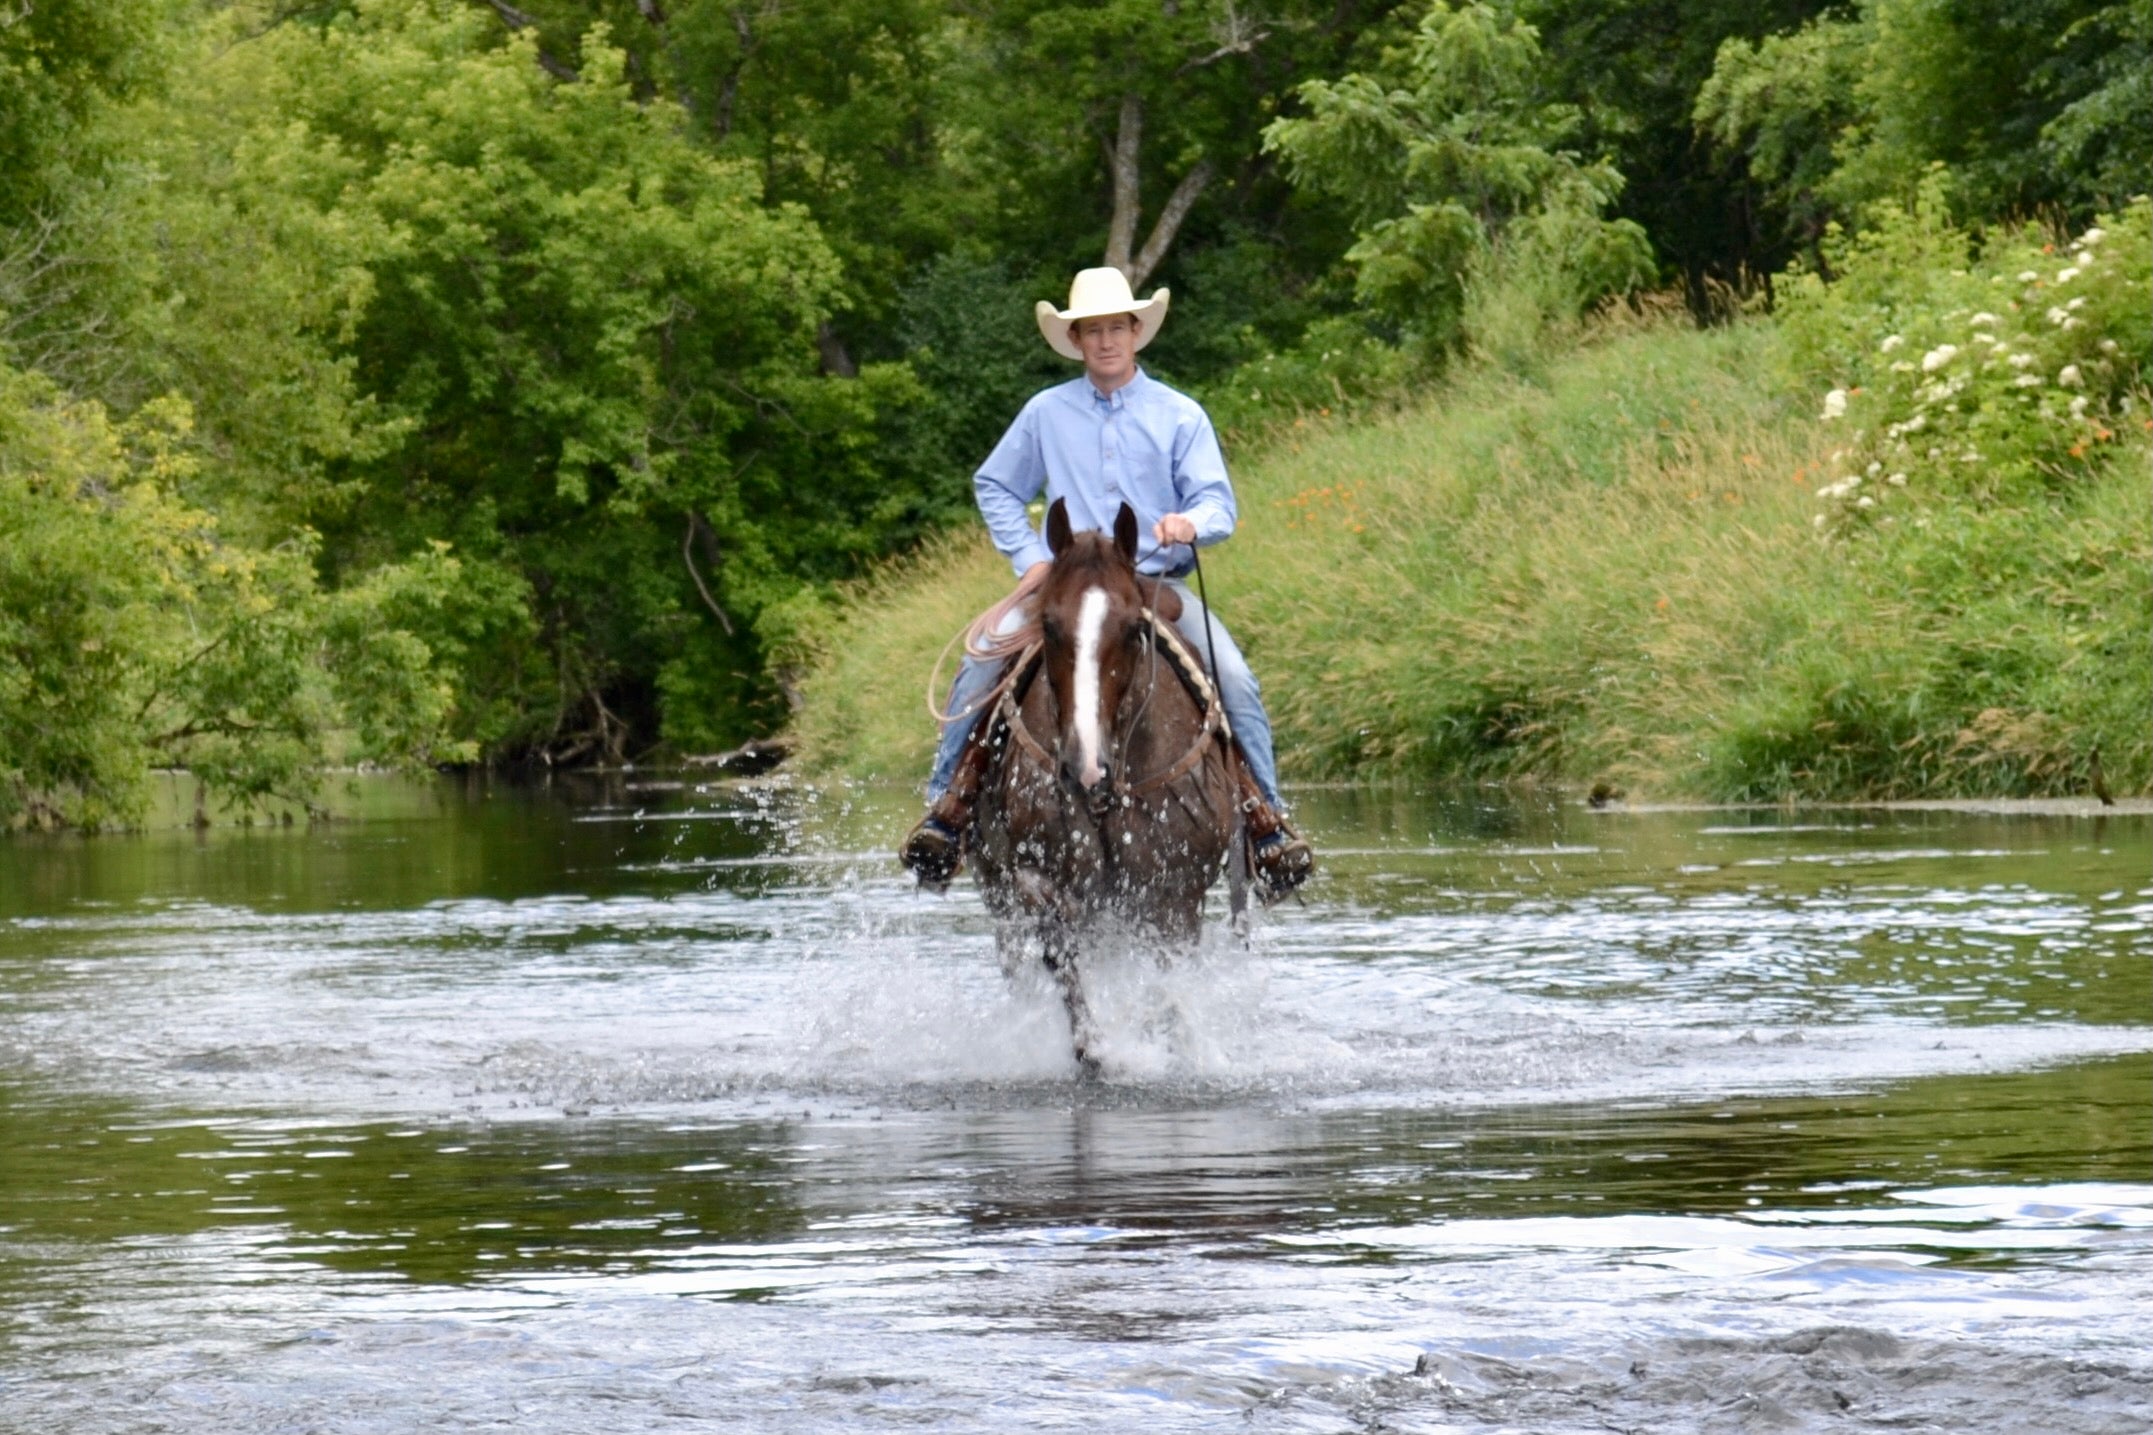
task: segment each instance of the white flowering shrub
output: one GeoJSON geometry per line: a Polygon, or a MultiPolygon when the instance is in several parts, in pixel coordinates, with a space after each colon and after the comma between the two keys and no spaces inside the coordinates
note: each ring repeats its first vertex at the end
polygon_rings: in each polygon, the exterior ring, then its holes
{"type": "Polygon", "coordinates": [[[1914,514],[1925,500],[1996,501],[2027,490],[2067,485],[2101,461],[2103,447],[2153,425],[2147,394],[2153,368],[2153,204],[2143,197],[2073,236],[2027,226],[1973,238],[1945,218],[1940,177],[1912,208],[1882,216],[1878,228],[1854,238],[1835,236],[1824,246],[1831,282],[1812,272],[1794,275],[1781,291],[1779,309],[1801,379],[1819,392],[1819,421],[1845,433],[1818,495],[1817,528],[1832,535],[1914,514]]]}

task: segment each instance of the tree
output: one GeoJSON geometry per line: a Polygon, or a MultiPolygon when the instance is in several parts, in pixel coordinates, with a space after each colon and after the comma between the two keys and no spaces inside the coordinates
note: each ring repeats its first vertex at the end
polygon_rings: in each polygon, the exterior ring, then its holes
{"type": "Polygon", "coordinates": [[[596,30],[572,55],[576,80],[564,83],[537,63],[535,33],[505,35],[490,12],[420,0],[377,0],[315,24],[271,24],[237,12],[206,28],[167,99],[133,114],[131,142],[171,180],[144,200],[139,226],[151,291],[185,298],[138,306],[138,332],[220,441],[257,462],[232,502],[322,531],[324,573],[340,586],[443,540],[470,566],[527,592],[532,624],[472,648],[466,734],[499,750],[617,758],[661,728],[661,674],[681,663],[723,677],[692,688],[717,711],[679,713],[685,733],[736,737],[756,724],[758,654],[757,615],[805,581],[825,580],[884,547],[889,514],[869,456],[878,414],[909,393],[906,373],[881,365],[843,382],[822,376],[815,336],[842,290],[838,260],[802,208],[765,202],[755,170],[695,145],[676,105],[636,97],[624,54],[596,30]]]}
{"type": "Polygon", "coordinates": [[[1300,75],[1323,72],[1396,5],[1393,0],[1319,4],[1304,0],[1190,0],[1186,3],[1133,0],[1071,5],[1064,0],[1006,0],[968,15],[952,35],[948,72],[964,101],[950,108],[950,123],[968,140],[967,155],[998,202],[1003,229],[1024,252],[1054,257],[1053,269],[1103,262],[1121,266],[1139,286],[1161,273],[1206,202],[1245,215],[1259,205],[1270,163],[1262,153],[1261,132],[1284,90],[1300,75]]]}
{"type": "Polygon", "coordinates": [[[51,203],[92,115],[103,101],[124,94],[157,70],[156,34],[170,7],[164,0],[63,0],[59,3],[10,5],[0,16],[0,230],[21,223],[51,203]]]}
{"type": "Polygon", "coordinates": [[[1957,206],[1971,219],[1992,219],[2058,205],[2081,218],[2153,185],[2153,0],[2096,3],[2092,0],[1968,0],[1944,6],[1923,0],[1865,0],[1850,13],[1825,15],[1792,32],[1756,41],[1729,40],[1696,100],[1695,123],[1722,153],[1740,159],[1807,231],[1816,232],[1827,217],[1851,218],[1874,200],[1910,198],[1934,164],[1949,167],[1957,206]]]}
{"type": "Polygon", "coordinates": [[[2057,96],[2062,102],[2041,128],[2041,148],[2053,172],[2063,177],[2075,201],[2115,203],[2153,190],[2153,0],[2105,6],[2073,22],[2058,40],[2058,52],[2067,58],[2059,65],[2057,96]]]}
{"type": "Polygon", "coordinates": [[[1778,269],[1789,258],[1788,224],[1737,161],[1698,139],[1690,122],[1699,87],[1710,74],[1723,41],[1752,40],[1798,25],[1826,9],[1820,0],[1519,0],[1517,14],[1539,32],[1544,60],[1534,80],[1541,95],[1577,106],[1578,127],[1570,142],[1582,153],[1608,158],[1627,180],[1612,212],[1642,225],[1664,263],[1681,275],[1693,311],[1703,318],[1715,310],[1707,281],[1733,283],[1778,269]]]}
{"type": "Polygon", "coordinates": [[[115,423],[100,404],[70,398],[48,379],[0,365],[0,827],[16,821],[95,827],[138,817],[150,766],[185,766],[222,801],[244,805],[271,796],[311,805],[323,768],[333,761],[429,762],[473,756],[442,735],[456,692],[453,645],[426,640],[480,602],[463,584],[457,561],[438,548],[375,571],[363,583],[333,594],[317,586],[308,537],[265,550],[233,541],[178,492],[199,461],[187,447],[192,416],[177,400],[160,400],[126,423],[115,423]]]}
{"type": "Polygon", "coordinates": [[[1728,39],[1710,76],[1696,93],[1694,113],[1697,130],[1722,156],[1738,158],[1781,216],[1782,237],[1803,247],[1813,268],[1829,274],[1821,242],[1838,208],[1833,199],[1839,138],[1857,121],[1860,78],[1869,45],[1862,25],[1827,20],[1755,42],[1728,39]]]}
{"type": "Polygon", "coordinates": [[[684,120],[683,135],[709,152],[753,166],[767,203],[799,206],[810,215],[841,264],[842,290],[832,315],[817,331],[818,348],[826,370],[841,377],[856,374],[859,347],[887,333],[904,277],[958,240],[969,205],[950,189],[954,174],[942,149],[942,113],[949,103],[941,61],[952,8],[941,0],[830,0],[809,6],[747,0],[533,0],[522,7],[472,0],[501,16],[506,32],[533,38],[540,64],[557,76],[574,75],[572,61],[592,24],[603,24],[625,57],[625,72],[639,99],[670,101],[684,120]]]}
{"type": "Polygon", "coordinates": [[[1310,114],[1273,122],[1264,143],[1283,156],[1295,182],[1349,204],[1361,236],[1345,258],[1357,268],[1359,297],[1432,357],[1460,342],[1470,281],[1506,249],[1536,276],[1554,276],[1557,306],[1572,312],[1601,294],[1643,282],[1651,275],[1650,246],[1635,223],[1599,217],[1621,189],[1622,177],[1611,165],[1584,161],[1561,146],[1577,124],[1574,110],[1532,98],[1541,51],[1532,28],[1480,3],[1454,8],[1438,0],[1407,45],[1387,53],[1376,70],[1302,85],[1297,92],[1310,114]]]}

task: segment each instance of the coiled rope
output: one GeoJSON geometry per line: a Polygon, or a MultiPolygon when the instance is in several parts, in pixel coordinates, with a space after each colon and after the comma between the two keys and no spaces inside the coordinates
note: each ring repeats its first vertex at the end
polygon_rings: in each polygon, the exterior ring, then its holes
{"type": "Polygon", "coordinates": [[[1040,636],[1037,616],[1028,607],[1045,580],[1047,569],[1041,565],[1025,575],[1012,591],[960,630],[944,646],[929,675],[925,695],[927,710],[937,723],[944,726],[956,721],[968,721],[995,698],[992,690],[963,712],[944,711],[936,696],[942,691],[939,676],[951,650],[962,640],[967,657],[986,662],[1003,662],[1021,652],[1040,636]],[[1001,628],[1012,613],[1024,609],[1023,620],[1004,633],[1001,628]]]}
{"type": "MultiPolygon", "coordinates": [[[[1024,575],[1012,591],[969,623],[945,644],[930,672],[925,691],[925,704],[930,715],[940,726],[971,719],[995,698],[993,690],[962,712],[946,710],[939,704],[940,674],[952,648],[962,639],[967,657],[986,662],[1003,662],[1018,654],[1041,637],[1037,615],[1028,608],[1047,577],[1047,565],[1038,565],[1024,575]],[[1001,626],[1012,612],[1025,609],[1023,621],[1004,633],[1001,626]]],[[[1204,593],[1200,560],[1191,544],[1192,565],[1205,620],[1205,634],[1211,673],[1217,673],[1215,640],[1212,635],[1208,598],[1204,593]]],[[[1139,563],[1160,549],[1154,548],[1138,557],[1139,563]]]]}

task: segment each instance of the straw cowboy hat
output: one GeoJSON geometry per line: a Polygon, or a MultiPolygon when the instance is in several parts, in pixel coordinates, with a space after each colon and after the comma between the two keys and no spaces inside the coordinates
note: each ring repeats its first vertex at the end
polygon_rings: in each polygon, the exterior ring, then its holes
{"type": "Polygon", "coordinates": [[[1102,267],[1081,270],[1072,282],[1068,309],[1059,309],[1050,301],[1037,301],[1035,312],[1039,328],[1049,347],[1065,358],[1081,362],[1084,356],[1068,334],[1069,326],[1082,319],[1128,313],[1141,321],[1134,347],[1140,351],[1154,338],[1161,327],[1169,305],[1170,291],[1160,287],[1147,301],[1136,302],[1126,276],[1116,267],[1102,267]]]}

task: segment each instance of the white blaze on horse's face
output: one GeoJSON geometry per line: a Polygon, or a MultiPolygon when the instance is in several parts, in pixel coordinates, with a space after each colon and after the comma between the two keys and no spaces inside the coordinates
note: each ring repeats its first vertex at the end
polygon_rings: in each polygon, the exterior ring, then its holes
{"type": "Polygon", "coordinates": [[[1101,639],[1108,608],[1108,596],[1103,588],[1093,586],[1085,591],[1079,606],[1074,667],[1074,726],[1078,747],[1078,782],[1089,791],[1105,778],[1105,748],[1100,675],[1101,639]]]}

